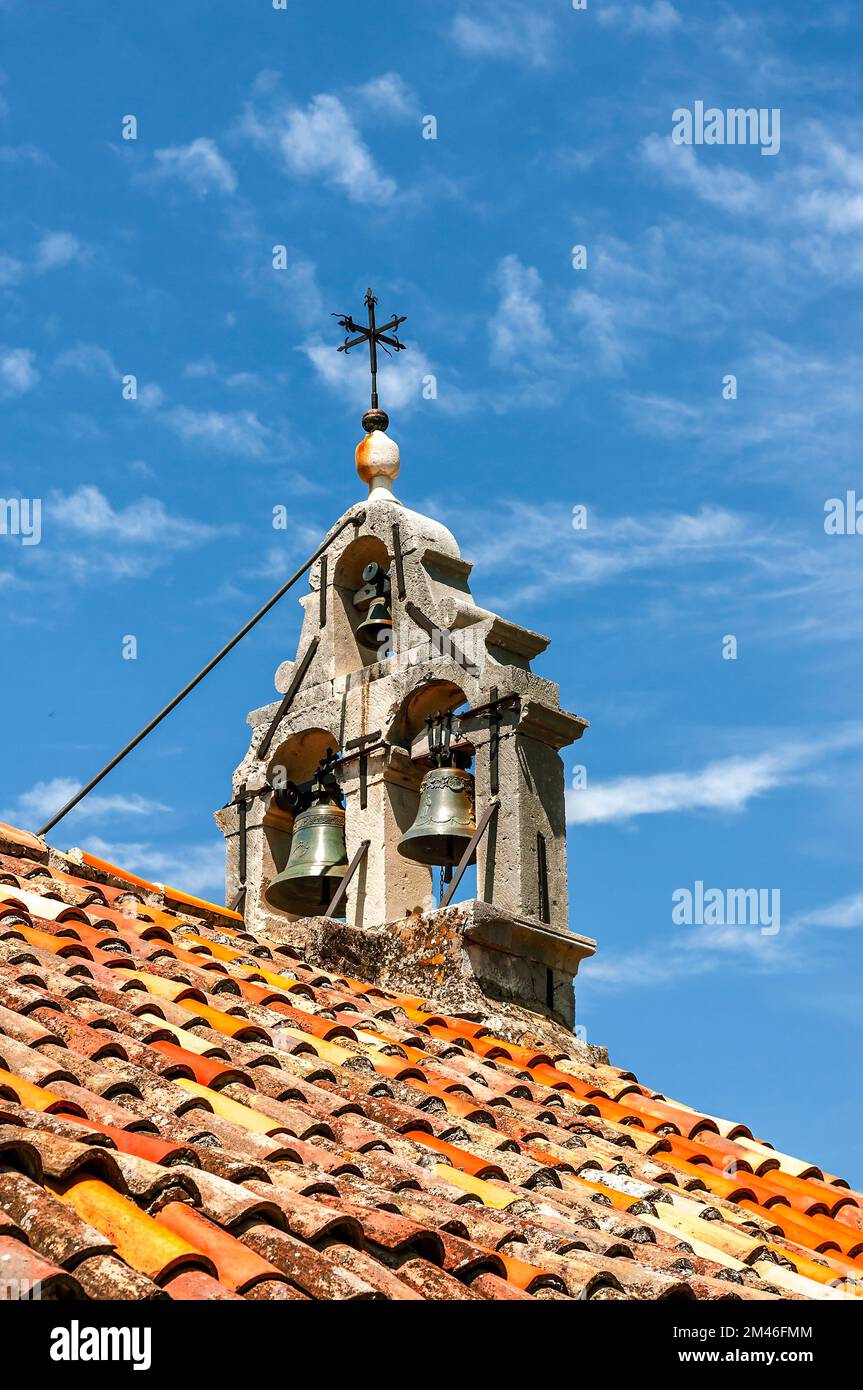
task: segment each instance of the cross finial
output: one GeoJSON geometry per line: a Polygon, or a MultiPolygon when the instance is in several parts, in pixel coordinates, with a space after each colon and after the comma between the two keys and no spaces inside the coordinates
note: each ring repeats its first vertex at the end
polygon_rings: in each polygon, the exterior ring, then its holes
{"type": "Polygon", "coordinates": [[[376,430],[386,430],[389,422],[386,413],[379,408],[377,385],[377,349],[379,345],[390,355],[390,349],[396,352],[403,350],[407,345],[399,341],[397,336],[400,325],[406,321],[406,316],[393,316],[388,323],[378,327],[376,323],[375,308],[378,302],[370,287],[364,301],[368,311],[368,325],[357,324],[350,315],[333,314],[347,334],[345,341],[337,350],[344,353],[366,341],[369,347],[371,379],[371,409],[363,415],[363,426],[369,432],[376,430]]]}

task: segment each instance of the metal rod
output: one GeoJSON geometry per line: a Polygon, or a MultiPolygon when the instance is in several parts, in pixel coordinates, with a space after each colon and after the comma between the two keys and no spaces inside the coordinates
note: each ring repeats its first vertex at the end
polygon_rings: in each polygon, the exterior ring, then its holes
{"type": "Polygon", "coordinates": [[[361,811],[367,809],[368,799],[368,757],[366,751],[361,749],[359,759],[359,787],[360,799],[359,803],[361,811]]]}
{"type": "Polygon", "coordinates": [[[490,791],[492,796],[497,796],[499,789],[499,766],[500,724],[501,718],[499,706],[497,704],[499,692],[497,687],[492,687],[490,691],[491,701],[495,707],[490,713],[490,740],[489,744],[490,762],[490,791]]]}
{"type": "Polygon", "coordinates": [[[544,836],[541,832],[537,832],[537,855],[539,902],[539,920],[545,924],[550,924],[549,890],[548,877],[546,841],[544,836]]]}
{"type": "Polygon", "coordinates": [[[408,601],[405,606],[406,613],[417,623],[417,625],[436,641],[440,651],[443,655],[443,643],[436,640],[445,636],[449,639],[449,650],[448,654],[452,656],[453,660],[469,673],[474,672],[475,667],[455,644],[449,631],[441,629],[431,621],[413,601],[408,601]]]}
{"type": "Polygon", "coordinates": [[[392,537],[393,553],[396,575],[398,599],[403,601],[406,595],[406,591],[400,530],[398,523],[393,526],[392,537]]]}
{"type": "Polygon", "coordinates": [[[310,642],[300,662],[294,671],[288,688],[258,750],[258,757],[260,761],[266,758],[277,727],[287,712],[317,651],[320,641],[320,637],[316,635],[310,642]]]}
{"type": "Polygon", "coordinates": [[[339,910],[346,896],[349,885],[370,845],[370,840],[364,840],[360,844],[351,861],[344,877],[341,881],[324,915],[327,919],[334,917],[339,910]]]}
{"type": "Polygon", "coordinates": [[[248,801],[246,793],[246,783],[241,786],[237,800],[238,808],[238,835],[239,839],[238,854],[239,858],[238,867],[238,893],[232,906],[234,911],[239,911],[245,900],[247,889],[246,885],[247,871],[247,821],[248,801]]]}
{"type": "Polygon", "coordinates": [[[472,861],[478,846],[493,816],[499,808],[500,802],[496,799],[489,803],[478,824],[475,832],[467,846],[460,860],[453,878],[440,904],[441,908],[447,907],[450,903],[468,866],[472,861]]]}
{"type": "Polygon", "coordinates": [[[378,369],[377,358],[377,335],[375,315],[375,298],[369,289],[366,301],[369,311],[369,324],[370,332],[369,336],[371,375],[372,380],[371,401],[371,409],[377,409],[379,405],[377,386],[377,373],[378,369]]]}
{"type": "Polygon", "coordinates": [[[351,752],[344,755],[336,759],[333,764],[334,769],[340,767],[376,752],[389,747],[388,743],[382,739],[378,742],[372,743],[367,745],[362,748],[356,748],[351,752]]]}
{"type": "Polygon", "coordinates": [[[463,722],[471,718],[485,715],[496,710],[500,711],[510,707],[517,708],[521,702],[521,696],[517,693],[511,693],[493,699],[487,703],[473,707],[459,713],[459,721],[463,722]]]}
{"type": "Polygon", "coordinates": [[[238,811],[239,852],[238,874],[240,887],[245,889],[247,872],[247,820],[248,802],[246,796],[246,784],[241,787],[238,811]]]}
{"type": "Polygon", "coordinates": [[[319,626],[324,629],[327,619],[328,566],[328,558],[325,554],[321,559],[319,589],[319,626]]]}
{"type": "Polygon", "coordinates": [[[365,518],[365,510],[361,510],[345,519],[322,543],[310,557],[280,588],[260,610],[245,624],[201,671],[89,782],[37,831],[38,836],[44,836],[87,795],[185,698],[271,609],[302,576],[348,525],[361,525],[365,518]]]}
{"type": "MultiPolygon", "coordinates": [[[[360,809],[364,811],[367,807],[368,777],[368,754],[372,746],[376,748],[386,745],[381,744],[381,731],[374,732],[357,737],[345,744],[346,749],[351,750],[354,756],[358,757],[359,763],[359,773],[360,809]]],[[[344,757],[339,763],[347,761],[344,757]]]]}

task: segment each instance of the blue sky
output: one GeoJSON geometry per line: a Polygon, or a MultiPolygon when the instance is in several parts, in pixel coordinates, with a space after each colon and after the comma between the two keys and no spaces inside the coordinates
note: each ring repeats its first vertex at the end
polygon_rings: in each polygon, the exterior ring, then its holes
{"type": "MultiPolygon", "coordinates": [[[[352,463],[366,387],[361,361],[339,357],[332,311],[358,313],[368,283],[386,311],[407,314],[405,352],[380,385],[402,453],[401,498],[449,523],[473,561],[476,600],[554,639],[536,670],[560,682],[562,703],[592,723],[566,765],[585,764],[588,785],[569,794],[572,927],[599,939],[600,952],[579,977],[578,1012],[589,1038],[670,1096],[749,1123],[756,1134],[863,1184],[860,1119],[863,725],[859,701],[863,537],[825,534],[824,503],[860,487],[863,176],[859,7],[849,3],[702,4],[551,0],[358,6],[345,0],[186,1],[175,7],[1,3],[0,170],[5,190],[0,215],[0,496],[43,499],[42,543],[0,534],[5,742],[0,817],[34,828],[166,701],[272,591],[361,492],[352,463]],[[700,881],[710,887],[780,889],[782,928],[675,926],[671,895],[700,881]],[[672,112],[696,104],[781,110],[781,148],[674,145],[672,112]],[[138,377],[138,400],[121,398],[126,373],[138,377]],[[588,507],[587,530],[572,529],[572,507],[588,507]],[[277,504],[289,509],[288,531],[272,529],[277,504]],[[437,400],[422,399],[425,375],[438,377],[437,400]],[[121,138],[125,115],[137,117],[137,140],[121,138]],[[287,247],[287,269],[271,268],[275,244],[287,247]],[[587,269],[573,268],[573,246],[587,246],[587,269]],[[423,140],[422,118],[432,114],[439,138],[423,140]],[[121,655],[128,634],[138,638],[137,661],[121,655]],[[722,659],[726,636],[737,637],[737,660],[722,659]],[[722,398],[727,375],[737,377],[737,399],[722,398]]],[[[156,878],[218,896],[222,847],[211,818],[248,743],[245,712],[272,699],[274,668],[295,651],[300,609],[290,596],[161,729],[52,834],[59,848],[80,843],[156,878]]]]}

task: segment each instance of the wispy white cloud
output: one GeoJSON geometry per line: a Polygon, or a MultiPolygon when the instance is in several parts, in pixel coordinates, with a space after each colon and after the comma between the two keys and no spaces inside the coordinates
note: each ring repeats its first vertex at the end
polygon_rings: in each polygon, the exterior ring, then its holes
{"type": "Polygon", "coordinates": [[[552,335],[542,303],[542,281],[536,268],[524,265],[515,254],[500,259],[495,274],[495,282],[499,297],[495,312],[489,324],[492,359],[496,364],[511,367],[534,367],[538,358],[544,357],[551,349],[552,335]]]}
{"type": "Polygon", "coordinates": [[[504,0],[494,0],[494,3],[474,4],[469,13],[464,9],[455,16],[450,29],[450,36],[454,44],[464,53],[472,57],[513,61],[537,68],[542,67],[549,61],[553,45],[554,27],[548,15],[539,12],[536,6],[527,7],[504,0]]]}
{"type": "Polygon", "coordinates": [[[669,0],[651,0],[647,3],[635,3],[631,0],[624,4],[620,3],[605,4],[597,8],[597,19],[602,26],[617,28],[629,35],[661,35],[670,33],[679,28],[682,22],[681,14],[669,0]]]}
{"type": "Polygon", "coordinates": [[[184,845],[177,844],[167,848],[145,841],[110,841],[96,837],[87,840],[88,851],[154,882],[167,884],[217,902],[224,902],[225,884],[225,847],[221,839],[184,845]]]}
{"type": "MultiPolygon", "coordinates": [[[[265,455],[272,432],[252,410],[227,411],[195,408],[184,405],[168,406],[165,392],[158,382],[138,383],[137,405],[186,442],[205,444],[223,453],[256,458],[265,455]]],[[[114,380],[120,380],[120,372],[110,352],[97,344],[81,342],[59,353],[55,361],[56,368],[76,371],[87,376],[106,376],[114,380]]],[[[187,365],[185,375],[191,379],[218,379],[220,374],[210,358],[187,365]]],[[[224,378],[224,384],[232,390],[256,384],[258,379],[250,373],[233,373],[224,378]]]]}
{"type": "Polygon", "coordinates": [[[408,118],[417,114],[417,100],[413,91],[398,73],[390,72],[368,81],[356,89],[356,100],[361,109],[370,108],[378,115],[400,118],[408,118]]]}
{"type": "Polygon", "coordinates": [[[497,575],[522,574],[521,585],[508,601],[547,597],[551,590],[603,584],[631,574],[703,566],[714,569],[718,561],[757,559],[760,565],[769,551],[770,534],[744,513],[707,505],[694,512],[655,512],[634,516],[607,517],[591,509],[586,530],[573,530],[573,516],[564,505],[531,503],[520,499],[503,502],[492,527],[486,514],[475,535],[468,534],[471,555],[480,570],[497,575]],[[561,539],[550,555],[549,536],[561,539]]]}
{"type": "MultiPolygon", "coordinates": [[[[296,178],[319,180],[345,194],[350,201],[360,204],[385,204],[393,199],[397,190],[396,181],[380,171],[353,117],[342,100],[334,94],[320,93],[302,108],[275,95],[266,105],[250,103],[246,108],[239,130],[258,147],[267,151],[275,150],[285,170],[296,178]]],[[[394,75],[383,78],[386,108],[390,115],[399,97],[394,75]]]]}
{"type": "Polygon", "coordinates": [[[800,928],[815,927],[845,929],[863,927],[863,891],[861,891],[812,909],[795,917],[791,922],[791,926],[800,928]]]}
{"type": "MultiPolygon", "coordinates": [[[[56,777],[46,781],[39,781],[23,792],[5,809],[0,812],[0,819],[9,824],[25,827],[37,826],[54,813],[78,792],[83,784],[70,778],[56,777]]],[[[169,807],[134,793],[128,795],[92,792],[68,816],[79,821],[97,821],[109,816],[115,820],[119,816],[160,816],[170,811],[169,807]]]]}
{"type": "Polygon", "coordinates": [[[42,236],[35,249],[34,258],[34,267],[39,273],[62,268],[72,263],[85,261],[89,255],[89,248],[74,234],[62,231],[51,231],[42,236]]]}
{"type": "Polygon", "coordinates": [[[793,935],[784,929],[777,935],[763,935],[757,926],[733,926],[695,929],[676,926],[670,922],[670,899],[668,925],[664,933],[654,935],[639,948],[628,951],[602,950],[581,967],[579,980],[582,1003],[592,988],[609,991],[641,991],[660,988],[720,973],[730,979],[736,971],[762,975],[786,975],[804,968],[805,960],[793,935]]]}
{"type": "Polygon", "coordinates": [[[645,433],[650,433],[665,439],[693,438],[704,433],[706,412],[703,408],[692,406],[678,399],[654,394],[640,394],[636,392],[628,392],[625,399],[628,413],[635,424],[645,433]]]}
{"type": "Polygon", "coordinates": [[[31,349],[0,346],[0,395],[6,398],[21,396],[33,389],[40,379],[40,375],[35,363],[35,354],[31,349]]]}
{"type": "Polygon", "coordinates": [[[151,547],[157,539],[159,546],[171,549],[185,548],[206,542],[215,535],[214,528],[204,523],[174,515],[168,511],[159,499],[143,498],[116,509],[95,485],[82,485],[71,493],[54,492],[48,500],[47,511],[57,533],[70,532],[95,540],[113,538],[124,543],[151,547]]]}
{"type": "MultiPolygon", "coordinates": [[[[436,366],[416,344],[411,344],[410,352],[379,361],[379,389],[381,401],[389,409],[404,413],[419,407],[433,408],[447,414],[461,414],[473,407],[473,397],[460,389],[451,377],[441,377],[436,366]],[[432,377],[436,381],[438,393],[432,407],[428,406],[423,393],[432,377]]],[[[360,414],[368,405],[368,355],[359,351],[340,356],[333,352],[331,344],[313,340],[303,344],[302,350],[313,367],[320,382],[337,397],[360,414]]]]}
{"type": "Polygon", "coordinates": [[[21,260],[0,252],[0,287],[14,285],[21,279],[24,268],[21,260]]]}
{"type": "Polygon", "coordinates": [[[603,372],[615,374],[620,372],[629,356],[628,331],[624,323],[625,307],[619,300],[603,296],[592,290],[578,288],[570,297],[569,306],[573,316],[580,325],[580,338],[587,350],[591,361],[603,372]]]}
{"type": "Polygon", "coordinates": [[[716,151],[674,145],[669,134],[650,133],[640,145],[640,159],[652,177],[660,177],[669,185],[690,193],[704,204],[736,216],[755,220],[769,229],[796,229],[807,237],[796,246],[798,254],[822,272],[844,277],[851,273],[863,273],[863,259],[853,243],[863,227],[863,159],[854,138],[859,128],[852,127],[847,143],[840,140],[822,122],[810,121],[797,130],[795,143],[783,148],[783,164],[769,170],[740,168],[711,157],[716,151]]]}
{"type": "Polygon", "coordinates": [[[78,342],[71,347],[60,352],[55,360],[54,366],[59,369],[76,371],[86,376],[105,376],[119,381],[120,372],[110,353],[104,348],[94,343],[78,342]]]}
{"type": "Polygon", "coordinates": [[[266,452],[271,433],[270,428],[262,423],[254,411],[244,410],[229,412],[210,409],[202,410],[177,405],[161,413],[158,418],[176,433],[183,440],[212,447],[224,453],[255,458],[262,457],[266,452]]]}
{"type": "Polygon", "coordinates": [[[231,164],[221,153],[215,141],[206,137],[198,137],[186,145],[161,148],[154,152],[155,169],[154,176],[160,179],[173,179],[186,184],[198,197],[204,197],[213,192],[232,194],[237,190],[237,176],[231,164]]]}
{"type": "Polygon", "coordinates": [[[38,147],[31,143],[26,143],[19,145],[0,145],[0,163],[7,164],[22,164],[49,165],[51,161],[47,154],[38,147]]]}
{"type": "Polygon", "coordinates": [[[701,768],[690,771],[626,776],[567,792],[567,820],[577,824],[624,823],[645,815],[702,812],[738,814],[745,810],[751,801],[807,775],[830,754],[863,748],[863,725],[853,725],[834,734],[795,744],[785,741],[754,756],[736,756],[713,761],[701,768]]]}
{"type": "Polygon", "coordinates": [[[224,370],[210,357],[188,362],[183,369],[183,375],[188,379],[217,381],[232,390],[247,388],[259,388],[263,382],[261,378],[256,372],[238,371],[233,372],[224,370]]]}
{"type": "Polygon", "coordinates": [[[694,147],[675,145],[670,136],[652,134],[644,138],[641,149],[643,159],[648,168],[671,185],[693,193],[703,201],[725,211],[740,214],[758,213],[765,201],[765,190],[763,182],[745,171],[716,162],[710,163],[697,155],[694,147]]]}
{"type": "Polygon", "coordinates": [[[752,332],[726,365],[738,378],[739,398],[733,402],[723,401],[719,388],[722,371],[717,369],[713,393],[693,392],[690,400],[647,392],[627,391],[622,399],[631,424],[642,433],[664,439],[690,439],[709,446],[712,458],[723,457],[729,475],[751,476],[755,457],[760,476],[787,480],[791,474],[809,481],[817,478],[830,496],[836,491],[836,479],[855,469],[863,420],[863,355],[852,350],[793,343],[764,332],[752,332]]]}

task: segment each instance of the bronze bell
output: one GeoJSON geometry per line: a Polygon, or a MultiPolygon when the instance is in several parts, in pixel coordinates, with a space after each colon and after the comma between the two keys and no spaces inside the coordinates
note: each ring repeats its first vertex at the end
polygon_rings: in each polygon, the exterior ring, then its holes
{"type": "MultiPolygon", "coordinates": [[[[340,796],[325,772],[313,785],[311,805],[295,817],[288,863],[269,885],[265,893],[266,902],[276,910],[307,916],[316,915],[327,908],[347,870],[348,864],[345,840],[345,812],[337,802],[340,796]]],[[[289,786],[286,798],[297,801],[297,789],[289,786]]]]}
{"type": "Polygon", "coordinates": [[[386,597],[382,596],[372,600],[364,619],[357,629],[356,636],[358,644],[367,650],[378,651],[387,644],[391,636],[393,625],[389,603],[386,597]]]}
{"type": "Polygon", "coordinates": [[[356,630],[357,643],[365,649],[381,653],[382,658],[390,653],[381,650],[390,640],[393,626],[389,595],[390,591],[390,581],[381,566],[373,561],[363,569],[364,588],[360,592],[358,599],[366,600],[371,594],[371,599],[364,619],[356,630]]]}
{"type": "Polygon", "coordinates": [[[419,808],[413,824],[400,840],[398,850],[405,857],[420,864],[445,866],[457,864],[476,830],[474,815],[474,779],[470,773],[459,767],[433,767],[424,777],[421,785],[419,808]]]}

